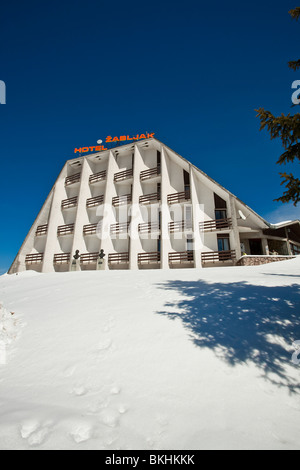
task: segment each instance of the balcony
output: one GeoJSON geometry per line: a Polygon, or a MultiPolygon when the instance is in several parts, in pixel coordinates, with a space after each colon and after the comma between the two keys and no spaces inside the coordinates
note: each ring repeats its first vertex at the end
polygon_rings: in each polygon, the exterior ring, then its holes
{"type": "Polygon", "coordinates": [[[73,224],[58,226],[57,232],[57,236],[61,236],[70,235],[74,233],[74,222],[73,224]]]}
{"type": "Polygon", "coordinates": [[[201,255],[202,263],[203,263],[214,262],[212,263],[219,262],[232,261],[236,259],[236,254],[235,250],[229,250],[227,251],[219,251],[203,252],[201,255]]]}
{"type": "Polygon", "coordinates": [[[100,230],[101,227],[96,223],[97,224],[92,224],[84,225],[83,228],[83,235],[93,235],[97,234],[100,230]]]}
{"type": "Polygon", "coordinates": [[[43,236],[47,234],[48,230],[48,224],[46,225],[41,225],[37,227],[35,234],[37,236],[43,236]]]}
{"type": "Polygon", "coordinates": [[[161,175],[161,169],[158,165],[158,167],[143,171],[140,174],[140,180],[143,182],[157,177],[161,175]]]}
{"type": "Polygon", "coordinates": [[[66,176],[65,182],[65,186],[69,186],[76,183],[80,182],[81,178],[81,173],[77,173],[77,174],[67,177],[66,176]]]}
{"type": "Polygon", "coordinates": [[[133,178],[133,169],[130,169],[128,170],[116,173],[114,176],[114,181],[115,183],[124,181],[133,178]]]}
{"type": "Polygon", "coordinates": [[[153,223],[147,223],[139,224],[138,226],[138,230],[140,234],[154,233],[160,231],[160,226],[159,222],[154,222],[156,223],[151,222],[153,223]]]}
{"type": "Polygon", "coordinates": [[[129,263],[129,254],[128,252],[125,252],[121,253],[113,253],[108,255],[108,262],[110,265],[115,264],[120,264],[129,263]]]}
{"type": "Polygon", "coordinates": [[[100,205],[103,204],[104,200],[104,196],[102,195],[99,196],[87,199],[86,203],[86,207],[88,208],[92,208],[100,205]]]}
{"type": "Polygon", "coordinates": [[[214,220],[202,222],[199,225],[199,227],[201,232],[209,232],[227,229],[227,230],[232,228],[232,219],[230,218],[226,218],[222,219],[214,220]]]}
{"type": "Polygon", "coordinates": [[[96,264],[99,256],[99,253],[97,252],[93,252],[95,253],[91,253],[81,254],[80,257],[80,264],[85,265],[92,264],[96,264]]]}
{"type": "Polygon", "coordinates": [[[114,224],[110,226],[110,231],[111,235],[117,235],[121,234],[128,233],[128,231],[130,223],[128,222],[124,223],[122,223],[114,224]]]}
{"type": "Polygon", "coordinates": [[[138,256],[138,264],[149,263],[147,264],[154,263],[159,263],[161,258],[160,253],[161,252],[150,252],[148,253],[139,253],[138,256]]]}
{"type": "Polygon", "coordinates": [[[169,229],[170,233],[181,232],[190,231],[193,229],[193,225],[191,221],[181,221],[177,222],[173,222],[169,223],[169,229]]]}
{"type": "Polygon", "coordinates": [[[169,253],[169,262],[170,264],[177,263],[181,264],[182,263],[192,263],[194,260],[194,252],[192,251],[185,251],[183,252],[169,253]]]}
{"type": "Polygon", "coordinates": [[[183,191],[185,192],[176,193],[168,195],[168,204],[177,204],[191,200],[190,191],[183,191]]]}
{"type": "Polygon", "coordinates": [[[40,264],[43,262],[44,254],[42,253],[38,253],[34,254],[30,254],[26,255],[25,260],[26,265],[29,265],[40,264]]]}
{"type": "Polygon", "coordinates": [[[96,173],[90,176],[89,179],[89,183],[92,184],[93,184],[105,181],[106,179],[106,171],[103,171],[96,173]]]}
{"type": "Polygon", "coordinates": [[[69,253],[63,253],[59,254],[55,254],[53,259],[53,263],[56,265],[67,264],[69,264],[71,259],[71,254],[69,253]]]}
{"type": "Polygon", "coordinates": [[[140,196],[139,201],[140,204],[144,204],[159,203],[161,198],[160,194],[156,192],[148,195],[140,196]]]}
{"type": "Polygon", "coordinates": [[[112,205],[115,207],[122,206],[120,205],[125,205],[131,203],[132,199],[132,195],[130,194],[127,195],[114,197],[112,200],[112,205]]]}
{"type": "Polygon", "coordinates": [[[76,207],[78,203],[78,197],[74,197],[62,201],[61,206],[62,209],[66,209],[76,207]]]}

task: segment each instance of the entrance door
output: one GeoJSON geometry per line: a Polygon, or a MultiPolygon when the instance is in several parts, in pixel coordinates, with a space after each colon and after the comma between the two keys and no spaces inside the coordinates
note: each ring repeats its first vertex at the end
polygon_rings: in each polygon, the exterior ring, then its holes
{"type": "Polygon", "coordinates": [[[250,251],[251,255],[263,255],[262,243],[261,239],[250,239],[249,242],[250,247],[250,251]]]}

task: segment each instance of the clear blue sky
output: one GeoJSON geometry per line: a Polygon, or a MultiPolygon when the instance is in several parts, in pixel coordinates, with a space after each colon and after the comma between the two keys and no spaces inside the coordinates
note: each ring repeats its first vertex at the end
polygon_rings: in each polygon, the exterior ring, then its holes
{"type": "Polygon", "coordinates": [[[11,263],[65,161],[73,156],[73,148],[94,144],[100,138],[110,135],[135,134],[148,131],[203,170],[262,215],[274,221],[300,217],[300,209],[275,203],[273,199],[281,195],[279,168],[275,163],[282,151],[280,142],[271,142],[268,133],[259,133],[259,123],[254,110],[262,106],[276,114],[291,112],[291,85],[300,75],[287,68],[287,61],[300,58],[299,46],[300,24],[290,18],[288,11],[298,5],[290,1],[253,1],[246,4],[240,1],[191,1],[113,2],[66,0],[46,2],[28,0],[5,2],[1,5],[1,23],[0,27],[1,57],[0,79],[7,83],[7,105],[0,105],[1,163],[2,170],[0,203],[1,219],[0,244],[0,273],[5,271],[11,263]]]}

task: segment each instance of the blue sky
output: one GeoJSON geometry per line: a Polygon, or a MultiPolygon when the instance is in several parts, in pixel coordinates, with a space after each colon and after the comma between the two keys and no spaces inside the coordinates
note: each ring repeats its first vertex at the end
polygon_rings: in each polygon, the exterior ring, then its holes
{"type": "Polygon", "coordinates": [[[287,68],[287,61],[299,59],[300,24],[289,18],[288,11],[298,5],[288,1],[255,1],[245,4],[235,1],[145,2],[60,1],[44,2],[27,0],[6,2],[1,7],[1,58],[0,79],[5,81],[7,89],[7,105],[0,105],[0,151],[2,171],[0,203],[1,219],[0,244],[0,272],[5,271],[11,263],[65,161],[73,156],[73,148],[94,145],[98,139],[110,135],[135,134],[148,131],[203,170],[271,222],[300,217],[300,209],[275,203],[274,199],[282,194],[276,161],[282,151],[280,142],[271,141],[267,132],[260,133],[255,109],[262,106],[276,114],[291,112],[291,82],[300,79],[300,71],[296,73],[287,68]]]}

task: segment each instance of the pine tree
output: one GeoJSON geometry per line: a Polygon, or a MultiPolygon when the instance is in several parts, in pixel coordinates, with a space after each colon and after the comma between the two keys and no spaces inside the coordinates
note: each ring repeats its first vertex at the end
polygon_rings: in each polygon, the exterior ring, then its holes
{"type": "MultiPolygon", "coordinates": [[[[262,108],[257,110],[261,125],[260,130],[267,128],[272,139],[280,138],[284,147],[285,151],[280,157],[276,164],[282,165],[295,162],[300,161],[300,114],[290,114],[276,117],[270,112],[262,108]]],[[[280,174],[283,186],[284,184],[286,189],[281,197],[275,200],[285,203],[292,201],[293,200],[295,207],[300,200],[300,179],[293,176],[295,175],[284,172],[280,174]]],[[[299,21],[300,15],[300,6],[289,12],[292,18],[299,21]]],[[[295,61],[290,61],[288,64],[291,69],[297,71],[300,67],[300,60],[295,61]]]]}

